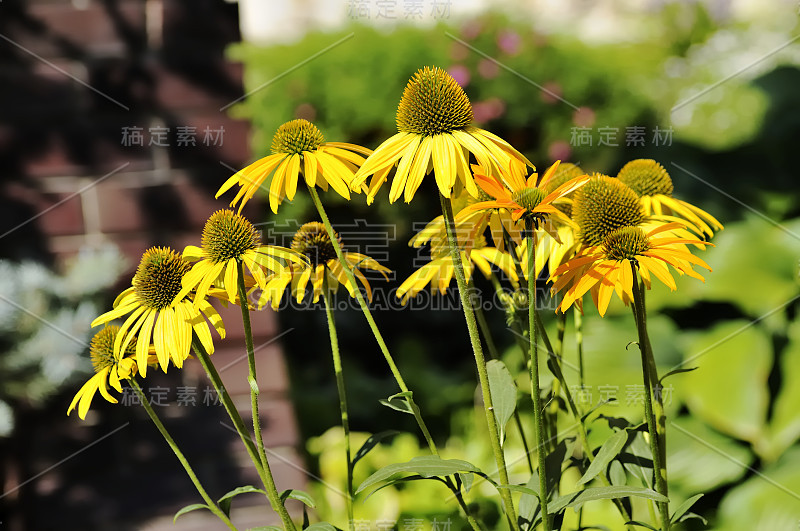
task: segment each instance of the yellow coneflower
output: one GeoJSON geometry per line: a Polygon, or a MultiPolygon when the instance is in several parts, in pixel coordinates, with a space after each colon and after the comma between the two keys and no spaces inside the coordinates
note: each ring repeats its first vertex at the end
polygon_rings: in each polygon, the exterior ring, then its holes
{"type": "Polygon", "coordinates": [[[572,216],[578,227],[578,238],[585,246],[596,246],[602,244],[608,234],[619,228],[629,226],[637,226],[645,221],[646,216],[640,203],[639,198],[635,192],[619,180],[602,174],[595,173],[587,183],[575,194],[572,206],[572,216]]]}
{"type": "Polygon", "coordinates": [[[67,411],[68,416],[77,406],[79,417],[84,420],[95,394],[99,392],[108,402],[117,403],[117,399],[109,393],[109,385],[118,392],[122,392],[120,380],[127,379],[136,374],[137,370],[137,365],[134,359],[136,346],[135,342],[130,342],[120,356],[115,355],[114,346],[115,339],[119,331],[119,326],[107,326],[94,335],[90,343],[90,357],[95,374],[82,386],[73,399],[67,411]]]}
{"type": "MultiPolygon", "coordinates": [[[[551,193],[564,184],[574,179],[588,174],[578,166],[571,163],[560,162],[556,168],[550,180],[542,186],[546,193],[551,193]]],[[[569,218],[572,214],[572,197],[576,192],[574,189],[573,192],[564,195],[560,201],[555,206],[564,213],[569,218]]]]}
{"type": "Polygon", "coordinates": [[[630,263],[635,264],[647,288],[651,286],[651,274],[674,291],[677,287],[667,265],[670,265],[680,273],[704,280],[691,266],[696,265],[711,270],[706,263],[689,252],[685,245],[712,245],[709,243],[694,239],[672,237],[670,231],[681,228],[681,223],[670,223],[653,228],[646,233],[641,227],[622,227],[612,230],[599,246],[586,247],[574,258],[552,272],[554,293],[570,285],[558,310],[564,312],[589,290],[601,316],[605,314],[612,295],[614,291],[626,304],[633,300],[633,274],[630,263]]]}
{"type": "MultiPolygon", "coordinates": [[[[292,292],[298,303],[304,299],[306,289],[310,281],[313,293],[313,302],[317,302],[322,293],[324,279],[327,277],[328,289],[335,293],[341,283],[353,297],[360,286],[349,283],[343,267],[337,258],[333,244],[323,224],[318,222],[310,222],[301,226],[294,236],[291,246],[291,250],[307,258],[308,264],[292,264],[268,278],[266,288],[263,290],[258,304],[261,308],[269,302],[274,309],[278,308],[285,288],[291,284],[292,292]]],[[[391,271],[372,258],[361,253],[343,252],[344,258],[354,275],[366,290],[368,301],[372,299],[372,289],[362,270],[379,271],[388,281],[388,275],[391,271]]],[[[341,246],[341,238],[337,235],[337,239],[341,246]]]]}
{"type": "MultiPolygon", "coordinates": [[[[524,227],[524,222],[512,220],[510,212],[504,209],[466,210],[467,207],[480,202],[489,201],[494,199],[479,188],[478,193],[478,198],[474,198],[463,189],[452,197],[452,202],[454,213],[455,233],[459,243],[467,252],[472,246],[472,242],[488,230],[493,246],[502,251],[505,250],[506,237],[517,243],[521,242],[521,233],[524,227]]],[[[408,242],[411,247],[420,247],[430,242],[433,248],[444,247],[448,245],[444,216],[440,215],[433,219],[408,242]]],[[[477,174],[483,172],[478,166],[472,165],[473,171],[477,174]]]]}
{"type": "Polygon", "coordinates": [[[466,207],[464,211],[472,211],[492,209],[507,209],[511,214],[512,220],[529,219],[536,228],[540,225],[557,240],[558,236],[553,223],[541,223],[546,219],[554,219],[566,224],[574,224],[554,203],[583,186],[590,178],[584,175],[569,180],[548,194],[544,188],[551,179],[559,165],[557,160],[540,179],[537,172],[525,178],[520,165],[512,163],[509,170],[500,173],[505,186],[495,178],[476,173],[476,179],[483,191],[494,199],[489,201],[480,202],[466,207]]]}
{"type": "Polygon", "coordinates": [[[182,288],[177,296],[180,300],[196,287],[194,302],[197,307],[213,285],[225,290],[229,301],[234,301],[237,295],[238,279],[238,262],[242,263],[247,272],[251,274],[257,286],[264,290],[266,286],[265,270],[273,273],[282,271],[288,262],[304,264],[303,256],[286,248],[260,245],[260,235],[251,222],[242,216],[230,210],[219,210],[208,218],[202,234],[202,248],[190,245],[185,248],[182,258],[191,262],[196,262],[191,269],[182,279],[182,288]]]}
{"type": "MultiPolygon", "coordinates": [[[[538,234],[536,239],[535,262],[536,268],[535,275],[539,275],[545,267],[551,272],[574,256],[580,247],[576,232],[578,228],[570,224],[558,224],[556,219],[557,238],[543,231],[538,234]]],[[[576,165],[569,163],[560,163],[556,169],[551,179],[542,187],[548,195],[564,184],[576,178],[584,176],[586,172],[576,165]]],[[[527,240],[522,240],[516,249],[521,268],[527,280],[528,265],[527,240]]],[[[572,217],[572,197],[577,191],[565,195],[554,206],[568,217],[572,217]]]]}
{"type": "Polygon", "coordinates": [[[625,164],[619,172],[617,178],[633,190],[640,198],[645,214],[666,215],[674,215],[683,219],[688,227],[699,234],[705,234],[708,238],[713,237],[714,231],[723,229],[722,224],[710,214],[699,208],[687,202],[672,197],[674,187],[671,178],[665,168],[655,160],[649,159],[636,159],[625,164]]]}
{"type": "Polygon", "coordinates": [[[196,334],[208,353],[213,353],[214,347],[208,321],[214,326],[221,338],[225,338],[225,329],[221,317],[208,301],[202,300],[196,307],[191,298],[176,298],[182,288],[182,279],[192,265],[169,247],[154,247],[145,251],[132,281],[132,286],[121,293],[114,302],[114,309],[96,318],[92,323],[92,327],[107,323],[123,316],[128,316],[116,336],[113,353],[118,357],[136,339],[136,359],[139,373],[144,377],[147,371],[149,346],[153,344],[160,367],[165,373],[170,360],[180,369],[191,351],[192,331],[196,334]]]}
{"type": "Polygon", "coordinates": [[[381,144],[367,159],[356,174],[351,186],[354,191],[360,189],[369,176],[374,175],[367,188],[367,201],[371,204],[394,164],[399,163],[390,189],[389,200],[394,203],[402,194],[406,202],[411,201],[426,174],[433,170],[440,194],[449,198],[456,184],[463,185],[474,198],[478,193],[469,164],[469,153],[473,154],[480,165],[490,171],[499,172],[500,167],[507,167],[513,158],[531,166],[527,159],[503,139],[485,130],[472,126],[473,112],[469,98],[455,80],[444,69],[425,67],[415,73],[406,86],[398,107],[396,118],[398,133],[381,144]]]}
{"type": "Polygon", "coordinates": [[[239,212],[266,180],[271,178],[269,185],[269,205],[274,214],[284,198],[294,199],[301,171],[308,186],[318,186],[324,190],[330,185],[337,193],[346,199],[350,200],[350,185],[356,170],[365,160],[363,156],[371,155],[371,150],[353,144],[337,142],[325,142],[322,133],[310,122],[304,119],[297,119],[285,123],[279,127],[273,139],[271,148],[272,154],[253,163],[233,175],[220,188],[214,197],[218,197],[237,184],[241,187],[229,206],[239,203],[239,212]]]}
{"type": "MultiPolygon", "coordinates": [[[[444,294],[452,281],[454,274],[454,264],[449,250],[446,246],[431,249],[431,261],[420,268],[407,278],[398,289],[396,294],[403,305],[429,285],[432,291],[444,294]]],[[[492,275],[492,264],[505,273],[514,284],[518,281],[514,260],[511,255],[494,247],[487,246],[484,237],[480,236],[472,243],[472,248],[468,251],[461,249],[461,258],[468,283],[476,266],[487,279],[492,275]]]]}

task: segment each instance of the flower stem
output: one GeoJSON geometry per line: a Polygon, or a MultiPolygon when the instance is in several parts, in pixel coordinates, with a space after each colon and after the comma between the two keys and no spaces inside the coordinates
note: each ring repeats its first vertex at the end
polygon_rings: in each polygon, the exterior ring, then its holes
{"type": "Polygon", "coordinates": [[[539,497],[542,516],[543,530],[548,531],[552,530],[547,507],[548,499],[546,465],[546,443],[544,429],[543,409],[539,383],[538,330],[536,323],[538,315],[537,310],[537,300],[535,256],[535,236],[532,218],[525,220],[528,257],[528,269],[527,273],[528,285],[530,359],[531,385],[536,432],[535,434],[538,451],[539,489],[539,497]]]}
{"type": "MultiPolygon", "coordinates": [[[[666,456],[662,445],[663,439],[659,434],[659,428],[654,414],[652,397],[654,381],[656,386],[658,381],[654,358],[647,331],[645,303],[642,291],[639,285],[636,267],[634,262],[630,261],[633,277],[632,285],[634,300],[633,311],[637,327],[642,363],[644,385],[645,413],[650,441],[651,452],[653,457],[656,491],[668,498],[668,491],[666,461],[666,456]]],[[[657,502],[662,522],[662,530],[668,531],[670,527],[668,502],[657,502]]],[[[658,423],[665,426],[665,418],[659,395],[655,398],[659,405],[659,414],[658,423]]]]}
{"type": "MultiPolygon", "coordinates": [[[[579,435],[583,451],[590,464],[595,459],[591,448],[583,419],[578,410],[561,368],[561,355],[555,353],[541,318],[536,311],[535,318],[545,346],[553,360],[554,376],[558,379],[563,390],[570,410],[578,426],[579,435]]],[[[576,337],[578,348],[580,366],[579,371],[581,388],[584,384],[583,373],[583,342],[581,313],[576,309],[575,317],[576,337]]],[[[627,510],[620,499],[616,498],[613,501],[625,522],[631,521],[627,510]]],[[[524,353],[528,356],[529,345],[520,340],[522,333],[519,329],[518,321],[514,312],[514,322],[517,326],[517,332],[518,341],[524,353]]],[[[504,237],[507,247],[511,250],[515,249],[515,245],[504,228],[504,237]]],[[[610,482],[604,473],[599,475],[601,482],[604,486],[610,486],[610,482]]],[[[510,252],[517,266],[521,270],[521,265],[515,252],[510,252]]],[[[578,516],[582,516],[582,506],[578,516]]],[[[627,526],[629,530],[634,526],[627,526]]],[[[560,346],[563,350],[563,341],[560,346]]]]}
{"type": "MultiPolygon", "coordinates": [[[[461,254],[457,241],[454,217],[450,201],[440,193],[440,201],[444,217],[449,247],[461,302],[477,367],[492,450],[498,469],[501,484],[505,485],[509,484],[508,474],[492,402],[487,370],[470,293],[467,286],[461,254]]],[[[500,494],[502,498],[508,520],[512,529],[519,529],[516,514],[510,489],[500,489],[500,494]]]]}
{"type": "MultiPolygon", "coordinates": [[[[552,367],[554,376],[561,384],[569,409],[578,424],[578,431],[583,451],[591,465],[595,457],[589,443],[584,420],[580,414],[572,396],[570,389],[563,374],[560,361],[561,357],[553,352],[553,349],[546,330],[540,317],[537,313],[537,325],[541,333],[545,348],[548,350],[553,362],[552,367]]],[[[619,498],[614,498],[613,502],[617,508],[625,522],[631,521],[631,518],[622,502],[619,498]]],[[[605,472],[601,472],[598,476],[602,484],[607,487],[611,485],[605,472]]],[[[632,529],[632,525],[626,528],[632,529]]]]}
{"type": "Polygon", "coordinates": [[[399,387],[403,393],[409,393],[406,399],[418,425],[432,453],[438,456],[439,452],[425,423],[421,416],[419,409],[414,402],[409,390],[397,367],[360,291],[357,286],[355,278],[349,264],[345,259],[343,252],[317,192],[314,187],[308,186],[309,193],[329,236],[337,257],[349,283],[354,287],[354,294],[384,357],[399,387]]]}
{"type": "Polygon", "coordinates": [[[279,515],[286,531],[296,531],[295,526],[281,500],[267,460],[262,462],[257,452],[256,446],[247,430],[243,420],[231,399],[219,375],[208,354],[196,335],[192,336],[192,348],[211,381],[237,432],[242,440],[264,486],[272,509],[279,515]]]}
{"type": "Polygon", "coordinates": [[[325,306],[329,332],[340,409],[341,419],[344,435],[345,453],[347,470],[346,485],[346,507],[349,529],[354,531],[353,492],[353,469],[351,453],[350,431],[347,401],[341,359],[334,316],[330,301],[330,295],[328,289],[327,270],[323,274],[323,282],[322,293],[325,306]]]}
{"type": "Polygon", "coordinates": [[[132,377],[130,381],[131,386],[139,398],[142,405],[146,412],[174,453],[178,459],[200,495],[206,503],[207,508],[221,520],[231,529],[235,531],[237,529],[227,516],[209,496],[187,460],[151,406],[138,383],[136,379],[132,377]]]}
{"type": "MultiPolygon", "coordinates": [[[[484,337],[489,351],[489,357],[495,359],[500,359],[500,357],[489,326],[486,320],[481,305],[475,306],[477,320],[481,333],[484,337]]],[[[534,470],[531,453],[518,410],[516,407],[514,413],[514,418],[515,424],[519,432],[525,455],[530,473],[533,474],[534,470]]],[[[502,293],[502,289],[493,272],[492,277],[493,284],[498,293],[502,293]]]]}
{"type": "Polygon", "coordinates": [[[259,411],[259,395],[260,393],[257,381],[256,368],[252,330],[244,278],[243,265],[242,261],[237,261],[238,292],[245,338],[248,364],[248,382],[250,390],[251,402],[252,420],[255,440],[259,457],[264,467],[268,466],[266,454],[262,435],[259,411]]]}
{"type": "Polygon", "coordinates": [[[576,306],[573,311],[575,331],[575,337],[579,371],[579,383],[582,389],[585,384],[584,373],[583,344],[583,324],[582,326],[583,317],[581,312],[576,306]]]}

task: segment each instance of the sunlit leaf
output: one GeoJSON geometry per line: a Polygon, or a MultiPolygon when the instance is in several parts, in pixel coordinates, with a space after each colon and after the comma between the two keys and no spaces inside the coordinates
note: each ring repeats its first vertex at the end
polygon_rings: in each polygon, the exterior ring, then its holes
{"type": "Polygon", "coordinates": [[[486,365],[488,376],[494,414],[500,431],[500,436],[501,444],[505,439],[505,426],[513,415],[516,408],[517,396],[517,390],[514,380],[509,371],[503,362],[498,360],[490,360],[486,365]]]}

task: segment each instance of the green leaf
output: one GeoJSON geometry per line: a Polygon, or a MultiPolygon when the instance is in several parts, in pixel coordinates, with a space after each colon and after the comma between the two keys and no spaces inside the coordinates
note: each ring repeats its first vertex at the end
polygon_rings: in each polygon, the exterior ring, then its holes
{"type": "Polygon", "coordinates": [[[512,376],[503,362],[498,360],[490,360],[486,365],[494,414],[500,431],[500,435],[501,445],[505,438],[505,426],[513,415],[516,408],[517,396],[517,389],[512,376]]]}
{"type": "Polygon", "coordinates": [[[708,492],[726,484],[738,482],[747,471],[754,459],[749,447],[718,432],[694,417],[680,417],[668,422],[667,450],[670,481],[674,481],[682,486],[687,493],[708,492]]]}
{"type": "Polygon", "coordinates": [[[589,416],[603,406],[616,401],[616,399],[610,399],[608,400],[600,400],[581,417],[582,422],[586,422],[589,416]]]}
{"type": "Polygon", "coordinates": [[[470,472],[479,473],[479,469],[467,461],[452,459],[445,460],[433,455],[415,457],[408,462],[391,464],[377,471],[367,478],[356,490],[356,494],[372,486],[389,479],[398,474],[404,473],[417,474],[425,478],[430,478],[470,472]]]}
{"type": "MultiPolygon", "coordinates": [[[[707,283],[687,282],[678,288],[685,294],[698,294],[703,300],[731,302],[737,305],[749,316],[753,318],[770,313],[788,301],[797,291],[797,241],[791,232],[798,233],[800,219],[796,218],[782,222],[779,228],[764,224],[763,220],[747,213],[744,221],[726,226],[725,230],[715,234],[714,241],[715,247],[705,252],[703,258],[713,270],[707,283]],[[742,243],[746,242],[746,252],[742,252],[742,243]],[[757,279],[757,281],[743,281],[743,279],[757,279]]],[[[769,318],[778,319],[782,317],[780,312],[769,318]]]]}
{"type": "Polygon", "coordinates": [[[446,485],[447,484],[445,480],[438,477],[426,478],[419,475],[414,475],[401,478],[392,479],[382,485],[371,492],[365,497],[363,501],[365,502],[375,494],[381,490],[399,483],[423,480],[438,481],[446,485]]]}
{"type": "Polygon", "coordinates": [[[776,462],[760,469],[758,475],[752,475],[728,489],[720,503],[714,519],[714,531],[771,530],[797,529],[800,518],[800,478],[800,446],[793,446],[776,462]]]}
{"type": "Polygon", "coordinates": [[[281,527],[275,526],[261,526],[257,527],[249,528],[248,531],[283,531],[281,527]]]}
{"type": "Polygon", "coordinates": [[[386,399],[380,399],[379,403],[397,411],[409,414],[414,415],[414,408],[416,407],[413,402],[413,394],[410,390],[392,395],[386,399]]]}
{"type": "Polygon", "coordinates": [[[308,531],[337,531],[337,528],[331,524],[327,522],[319,522],[310,525],[304,529],[308,531]]]}
{"type": "Polygon", "coordinates": [[[781,386],[774,403],[773,414],[771,418],[768,432],[763,444],[759,444],[756,449],[767,461],[774,461],[800,437],[800,417],[797,406],[800,402],[800,377],[800,320],[796,320],[789,327],[787,333],[789,341],[780,356],[781,386]]]}
{"type": "Polygon", "coordinates": [[[675,374],[691,372],[699,368],[697,367],[691,367],[689,368],[680,368],[672,370],[660,377],[659,382],[662,383],[667,378],[675,374]]]}
{"type": "Polygon", "coordinates": [[[518,522],[523,531],[529,531],[534,529],[536,515],[539,510],[540,505],[538,497],[538,489],[539,481],[538,472],[535,471],[525,486],[534,494],[526,493],[522,494],[519,501],[519,509],[518,522]]]}
{"type": "Polygon", "coordinates": [[[300,501],[306,505],[311,508],[315,508],[316,506],[314,501],[312,497],[307,493],[301,490],[293,489],[287,489],[280,493],[281,502],[285,502],[287,498],[294,499],[300,501]]]}
{"type": "Polygon", "coordinates": [[[675,510],[673,514],[670,518],[670,522],[674,523],[680,521],[680,519],[694,504],[698,500],[704,495],[702,493],[696,495],[689,498],[685,501],[675,510]]]}
{"type": "Polygon", "coordinates": [[[653,531],[660,531],[659,529],[647,523],[638,521],[632,521],[634,520],[626,522],[626,525],[636,526],[643,527],[649,529],[653,531]]]}
{"type": "Polygon", "coordinates": [[[657,492],[643,487],[623,486],[609,486],[607,487],[593,487],[571,493],[560,497],[552,501],[548,505],[548,512],[555,514],[563,510],[568,507],[579,507],[585,503],[591,501],[606,499],[614,499],[635,496],[650,499],[659,502],[665,502],[669,499],[657,492]]]}
{"type": "Polygon", "coordinates": [[[547,471],[546,482],[546,492],[555,492],[556,487],[561,483],[562,465],[565,460],[567,453],[567,445],[572,439],[568,438],[564,438],[557,444],[556,448],[545,457],[546,473],[547,471]]]}
{"type": "Polygon", "coordinates": [[[694,519],[698,519],[702,521],[704,525],[707,525],[708,523],[707,519],[700,515],[692,512],[688,512],[679,519],[678,522],[683,522],[687,520],[694,519]]]}
{"type": "Polygon", "coordinates": [[[224,495],[217,501],[220,508],[228,517],[230,513],[230,507],[232,500],[232,498],[240,494],[249,493],[260,493],[267,496],[267,493],[263,490],[247,485],[249,486],[242,486],[230,491],[224,495]]]}
{"type": "Polygon", "coordinates": [[[592,462],[584,474],[577,483],[578,487],[590,481],[599,474],[604,472],[607,466],[619,453],[625,445],[627,441],[628,435],[627,431],[621,430],[613,434],[602,446],[592,462]]]}
{"type": "MultiPolygon", "coordinates": [[[[357,462],[364,457],[379,443],[386,438],[399,434],[401,432],[394,430],[387,430],[370,436],[363,444],[356,453],[352,460],[352,466],[354,467],[357,462]]],[[[395,408],[391,406],[390,407],[395,408]]]]}
{"type": "Polygon", "coordinates": [[[772,347],[770,339],[759,326],[752,326],[752,321],[734,320],[717,325],[709,331],[697,334],[686,351],[686,361],[698,365],[699,369],[675,381],[675,397],[681,397],[693,414],[717,430],[734,437],[754,443],[762,437],[768,409],[769,395],[768,379],[772,364],[772,347]]]}
{"type": "Polygon", "coordinates": [[[507,489],[512,491],[519,492],[530,495],[538,497],[538,491],[534,490],[534,489],[527,486],[524,486],[512,484],[508,484],[506,485],[498,485],[497,488],[500,489],[507,489]]]}
{"type": "Polygon", "coordinates": [[[457,476],[463,485],[464,491],[465,493],[469,493],[475,479],[475,475],[471,473],[458,473],[457,476]]]}
{"type": "Polygon", "coordinates": [[[208,506],[204,504],[191,504],[180,509],[175,515],[173,519],[173,523],[177,522],[178,517],[195,510],[204,509],[211,510],[208,506]]]}
{"type": "Polygon", "coordinates": [[[609,478],[612,485],[622,486],[627,484],[627,475],[624,468],[623,464],[618,460],[613,460],[610,465],[609,470],[609,478]]]}

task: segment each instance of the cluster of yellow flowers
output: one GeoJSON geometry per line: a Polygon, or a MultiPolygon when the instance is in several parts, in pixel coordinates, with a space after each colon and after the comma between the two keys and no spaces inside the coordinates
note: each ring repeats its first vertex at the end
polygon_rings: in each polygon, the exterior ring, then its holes
{"type": "MultiPolygon", "coordinates": [[[[425,176],[432,174],[441,195],[455,209],[456,240],[468,280],[476,267],[488,277],[493,266],[503,271],[514,286],[528,274],[527,236],[533,236],[536,277],[547,265],[554,292],[564,292],[560,312],[581,301],[588,291],[603,315],[614,292],[626,303],[631,302],[635,269],[648,289],[653,277],[675,290],[675,281],[669,269],[703,279],[692,267],[709,267],[690,252],[690,246],[702,249],[721,224],[709,214],[672,196],[673,184],[666,170],[654,160],[634,160],[624,166],[616,177],[586,172],[571,164],[557,162],[540,175],[531,162],[504,140],[472,124],[472,107],[464,91],[443,69],[423,68],[410,79],[397,109],[397,133],[373,151],[353,144],[326,141],[315,125],[303,119],[287,122],[275,133],[270,154],[236,173],[220,187],[217,197],[238,185],[238,192],[229,205],[239,210],[220,209],[207,220],[200,246],[187,246],[181,255],[168,247],[147,249],[129,287],[117,297],[112,310],[94,320],[92,327],[124,319],[120,327],[105,326],[92,340],[91,353],[96,373],[79,391],[69,408],[84,418],[96,392],[115,403],[108,386],[120,391],[120,380],[146,374],[149,366],[181,368],[194,346],[213,353],[212,327],[222,339],[226,329],[210,298],[237,304],[254,290],[261,290],[256,305],[277,307],[287,286],[300,302],[310,282],[315,302],[326,284],[332,290],[342,283],[353,297],[363,287],[370,298],[371,288],[361,270],[375,270],[385,275],[389,270],[367,255],[341,252],[341,246],[318,221],[302,225],[289,248],[261,244],[258,230],[240,214],[242,207],[262,188],[268,191],[270,208],[275,214],[284,199],[293,200],[301,175],[311,194],[330,188],[346,199],[363,191],[369,204],[393,173],[388,199],[411,201],[425,176]]],[[[431,245],[431,260],[403,282],[396,293],[404,303],[428,286],[443,293],[453,278],[454,264],[448,248],[445,219],[440,215],[410,241],[411,246],[431,245]]]]}

